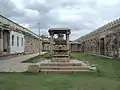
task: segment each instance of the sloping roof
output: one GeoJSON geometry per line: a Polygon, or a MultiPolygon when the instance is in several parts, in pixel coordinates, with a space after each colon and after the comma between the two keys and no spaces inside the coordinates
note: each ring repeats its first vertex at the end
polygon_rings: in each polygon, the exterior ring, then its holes
{"type": "Polygon", "coordinates": [[[0,17],[1,17],[7,20],[20,27],[24,29],[26,31],[22,31],[28,33],[29,33],[38,38],[39,36],[27,28],[24,27],[13,21],[2,15],[0,15],[0,17]]]}

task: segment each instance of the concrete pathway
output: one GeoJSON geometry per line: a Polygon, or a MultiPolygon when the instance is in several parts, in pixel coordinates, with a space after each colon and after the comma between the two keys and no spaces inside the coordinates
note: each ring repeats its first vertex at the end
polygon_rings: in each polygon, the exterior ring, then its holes
{"type": "MultiPolygon", "coordinates": [[[[36,53],[34,54],[32,54],[20,56],[8,59],[4,60],[0,60],[0,72],[22,72],[27,71],[28,65],[32,63],[20,63],[23,61],[29,59],[38,55],[40,54],[36,53]]],[[[43,53],[45,52],[41,53],[41,54],[45,54],[43,53]]]]}

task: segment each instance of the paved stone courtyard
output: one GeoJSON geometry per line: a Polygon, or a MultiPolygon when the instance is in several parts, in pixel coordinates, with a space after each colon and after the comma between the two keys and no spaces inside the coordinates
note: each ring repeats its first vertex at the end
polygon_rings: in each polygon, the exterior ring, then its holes
{"type": "MultiPolygon", "coordinates": [[[[36,54],[32,54],[20,56],[8,59],[4,60],[0,60],[0,72],[22,72],[27,71],[28,65],[32,64],[30,63],[20,63],[23,61],[29,59],[38,55],[39,55],[37,52],[36,54]]],[[[42,54],[45,52],[41,53],[42,54]]],[[[36,63],[35,62],[35,64],[36,64],[36,63]]]]}

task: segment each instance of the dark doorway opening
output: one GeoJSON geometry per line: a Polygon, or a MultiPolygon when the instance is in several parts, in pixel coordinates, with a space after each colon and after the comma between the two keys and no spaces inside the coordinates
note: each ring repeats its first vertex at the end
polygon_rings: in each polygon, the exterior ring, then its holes
{"type": "Polygon", "coordinates": [[[105,51],[104,42],[104,38],[101,38],[100,41],[100,53],[101,55],[105,55],[105,51]]]}
{"type": "Polygon", "coordinates": [[[9,49],[10,41],[10,32],[6,30],[4,30],[3,33],[3,52],[9,53],[9,49]]]}

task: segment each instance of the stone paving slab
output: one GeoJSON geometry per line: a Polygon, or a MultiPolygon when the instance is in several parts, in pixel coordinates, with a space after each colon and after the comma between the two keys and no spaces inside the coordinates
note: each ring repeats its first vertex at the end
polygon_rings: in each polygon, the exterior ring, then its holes
{"type": "MultiPolygon", "coordinates": [[[[27,71],[28,65],[32,64],[34,63],[20,63],[23,61],[29,59],[38,55],[40,54],[37,53],[33,54],[32,54],[20,56],[17,57],[4,60],[0,60],[0,72],[23,72],[27,71]]],[[[44,52],[42,53],[41,54],[42,54],[46,53],[44,52]]],[[[35,62],[34,64],[36,64],[35,62]]]]}

